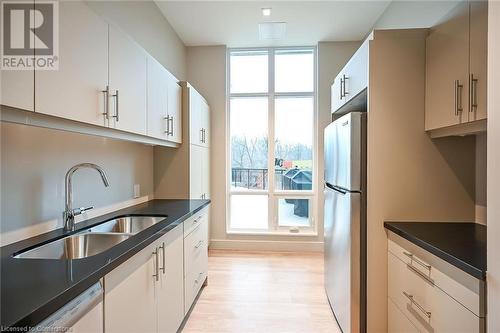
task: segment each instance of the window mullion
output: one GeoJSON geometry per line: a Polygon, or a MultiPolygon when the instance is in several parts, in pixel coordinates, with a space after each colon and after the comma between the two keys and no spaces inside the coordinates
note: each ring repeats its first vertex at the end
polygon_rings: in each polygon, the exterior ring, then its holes
{"type": "Polygon", "coordinates": [[[275,105],[274,101],[275,65],[274,48],[269,48],[268,67],[268,76],[269,80],[268,87],[269,92],[268,103],[268,128],[268,176],[269,182],[268,186],[269,192],[269,200],[268,205],[269,209],[268,214],[269,218],[268,223],[270,230],[275,230],[277,225],[277,209],[274,194],[274,186],[275,182],[274,165],[275,148],[274,144],[275,140],[275,120],[274,111],[275,105]]]}

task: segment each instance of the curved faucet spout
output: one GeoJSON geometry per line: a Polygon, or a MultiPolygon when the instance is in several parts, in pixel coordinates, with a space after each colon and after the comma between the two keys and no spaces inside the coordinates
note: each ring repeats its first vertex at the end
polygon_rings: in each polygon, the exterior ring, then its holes
{"type": "Polygon", "coordinates": [[[63,212],[64,230],[68,231],[70,230],[74,230],[74,217],[89,209],[92,209],[92,207],[87,208],[83,208],[73,209],[72,186],[72,176],[78,169],[83,168],[88,168],[95,169],[100,175],[104,185],[107,187],[109,186],[109,182],[106,174],[104,170],[99,166],[95,164],[91,163],[80,163],[70,168],[66,174],[65,179],[65,211],[63,212]]]}

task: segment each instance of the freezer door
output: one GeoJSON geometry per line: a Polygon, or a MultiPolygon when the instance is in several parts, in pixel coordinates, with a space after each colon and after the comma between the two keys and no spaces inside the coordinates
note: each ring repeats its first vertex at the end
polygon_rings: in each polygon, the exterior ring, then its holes
{"type": "Polygon", "coordinates": [[[325,288],[332,309],[339,325],[344,333],[360,332],[360,208],[361,194],[348,192],[343,193],[326,187],[325,192],[325,238],[324,242],[325,250],[325,288]]]}
{"type": "Polygon", "coordinates": [[[352,112],[341,117],[326,127],[324,135],[325,137],[325,182],[342,188],[351,191],[361,191],[361,167],[362,137],[361,133],[362,119],[362,112],[352,112]]]}

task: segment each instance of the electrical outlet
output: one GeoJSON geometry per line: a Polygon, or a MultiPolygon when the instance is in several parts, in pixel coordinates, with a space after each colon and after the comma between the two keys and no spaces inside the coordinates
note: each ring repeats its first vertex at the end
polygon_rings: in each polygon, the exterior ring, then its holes
{"type": "Polygon", "coordinates": [[[140,196],[140,184],[134,184],[134,198],[139,198],[140,196]]]}

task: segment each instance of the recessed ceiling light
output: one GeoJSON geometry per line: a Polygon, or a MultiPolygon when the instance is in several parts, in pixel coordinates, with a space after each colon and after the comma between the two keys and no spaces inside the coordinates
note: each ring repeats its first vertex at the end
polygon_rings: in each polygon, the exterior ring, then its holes
{"type": "Polygon", "coordinates": [[[265,16],[270,16],[271,14],[271,8],[262,8],[262,15],[265,16]]]}

